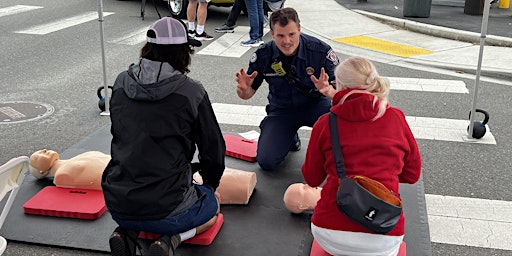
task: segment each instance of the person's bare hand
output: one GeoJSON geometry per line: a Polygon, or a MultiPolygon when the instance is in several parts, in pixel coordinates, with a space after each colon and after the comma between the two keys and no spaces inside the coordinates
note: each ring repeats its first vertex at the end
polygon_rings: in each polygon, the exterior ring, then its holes
{"type": "Polygon", "coordinates": [[[247,74],[243,68],[237,73],[236,74],[237,88],[238,88],[243,91],[247,91],[250,87],[251,86],[254,79],[257,75],[258,73],[259,72],[255,71],[250,75],[247,74]]]}
{"type": "Polygon", "coordinates": [[[318,90],[323,95],[329,98],[333,97],[336,91],[334,89],[329,83],[329,75],[326,73],[324,68],[321,68],[321,72],[319,78],[317,78],[313,75],[310,76],[311,81],[313,82],[315,86],[318,90]]]}
{"type": "Polygon", "coordinates": [[[239,97],[246,100],[252,97],[255,93],[255,91],[251,86],[255,78],[258,74],[257,70],[251,73],[253,74],[248,75],[243,68],[238,72],[236,73],[237,89],[237,93],[239,97]]]}

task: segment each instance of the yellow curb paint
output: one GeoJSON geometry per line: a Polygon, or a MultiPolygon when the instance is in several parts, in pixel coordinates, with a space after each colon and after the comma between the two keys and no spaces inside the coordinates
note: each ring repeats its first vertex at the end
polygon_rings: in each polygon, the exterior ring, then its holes
{"type": "Polygon", "coordinates": [[[508,9],[510,5],[510,0],[500,0],[499,3],[498,8],[504,9],[508,9]]]}
{"type": "Polygon", "coordinates": [[[339,42],[355,46],[385,53],[397,56],[404,57],[409,57],[429,54],[433,53],[433,51],[401,44],[391,42],[365,36],[353,36],[349,37],[339,38],[335,38],[332,40],[339,42]]]}

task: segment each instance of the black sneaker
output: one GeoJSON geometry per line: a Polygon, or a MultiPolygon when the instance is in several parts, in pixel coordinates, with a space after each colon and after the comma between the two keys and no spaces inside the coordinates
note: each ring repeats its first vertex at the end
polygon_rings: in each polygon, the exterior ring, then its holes
{"type": "Polygon", "coordinates": [[[196,33],[195,39],[198,40],[202,41],[207,40],[211,40],[215,39],[213,37],[209,35],[204,31],[202,34],[198,34],[196,33]]]}
{"type": "Polygon", "coordinates": [[[233,33],[234,31],[235,26],[229,26],[225,24],[219,27],[215,28],[215,31],[219,33],[233,33]]]}
{"type": "Polygon", "coordinates": [[[171,236],[165,235],[161,236],[160,238],[150,245],[149,250],[149,256],[173,256],[176,249],[180,244],[181,243],[181,239],[179,235],[179,234],[171,236]]]}
{"type": "Polygon", "coordinates": [[[288,150],[293,151],[300,151],[301,147],[301,142],[299,137],[297,133],[294,137],[294,139],[295,143],[291,145],[290,149],[288,150]]]}
{"type": "Polygon", "coordinates": [[[109,244],[112,256],[136,256],[136,240],[138,236],[138,232],[134,231],[128,231],[118,226],[111,235],[109,239],[109,244]]]}
{"type": "Polygon", "coordinates": [[[194,30],[188,30],[188,36],[191,37],[195,37],[196,35],[196,31],[194,30]]]}

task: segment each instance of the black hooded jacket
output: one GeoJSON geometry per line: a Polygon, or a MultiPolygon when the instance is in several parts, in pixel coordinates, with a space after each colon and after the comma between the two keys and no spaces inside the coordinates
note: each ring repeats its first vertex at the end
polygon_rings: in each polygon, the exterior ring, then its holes
{"type": "Polygon", "coordinates": [[[102,176],[102,186],[107,207],[113,216],[128,220],[148,220],[159,219],[186,209],[196,202],[198,198],[192,182],[191,164],[197,145],[202,177],[205,185],[217,188],[225,167],[225,143],[206,91],[202,84],[173,69],[169,64],[142,59],[138,63],[132,64],[128,70],[119,74],[115,82],[110,103],[111,132],[113,136],[111,144],[111,159],[102,176]]]}

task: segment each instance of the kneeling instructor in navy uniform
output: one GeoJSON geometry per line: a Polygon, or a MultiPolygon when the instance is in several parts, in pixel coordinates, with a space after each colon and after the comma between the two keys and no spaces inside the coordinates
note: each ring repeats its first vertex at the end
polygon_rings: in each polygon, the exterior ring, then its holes
{"type": "Polygon", "coordinates": [[[272,13],[270,20],[270,27],[273,40],[261,46],[252,54],[247,72],[242,69],[236,74],[237,88],[237,94],[242,99],[250,99],[256,92],[264,80],[269,84],[268,104],[266,108],[267,115],[260,124],[260,136],[258,141],[257,160],[261,168],[265,170],[272,170],[278,167],[290,150],[295,151],[300,150],[300,141],[297,131],[302,126],[312,126],[322,114],[328,112],[331,106],[331,100],[320,93],[316,88],[312,79],[328,75],[331,85],[335,82],[334,70],[339,61],[332,48],[321,40],[300,32],[300,22],[297,12],[292,8],[283,8],[272,13]]]}

